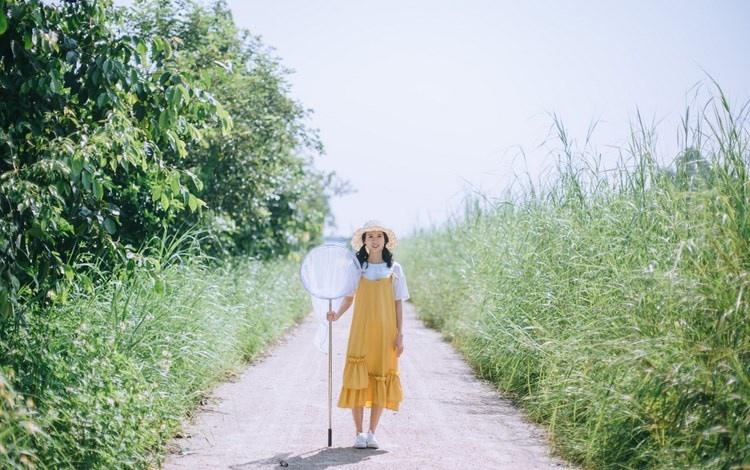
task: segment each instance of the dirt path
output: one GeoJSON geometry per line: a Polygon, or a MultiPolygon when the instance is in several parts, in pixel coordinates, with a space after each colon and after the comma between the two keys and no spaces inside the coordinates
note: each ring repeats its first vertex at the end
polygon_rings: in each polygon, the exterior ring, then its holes
{"type": "MultiPolygon", "coordinates": [[[[492,469],[522,469],[567,468],[567,463],[550,456],[543,432],[526,421],[518,410],[497,395],[489,384],[475,378],[470,368],[436,331],[425,327],[415,314],[413,306],[407,302],[404,312],[405,349],[399,362],[404,399],[398,412],[384,410],[377,432],[380,449],[353,449],[354,426],[350,410],[336,407],[352,310],[334,324],[333,363],[333,447],[327,448],[328,410],[328,357],[312,345],[316,325],[311,314],[263,357],[249,367],[237,380],[217,386],[208,403],[192,422],[184,425],[187,437],[174,440],[171,446],[177,452],[168,456],[163,469],[225,469],[282,468],[280,461],[287,461],[288,468],[457,469],[478,467],[492,469]]],[[[365,410],[365,430],[370,417],[365,410]]]]}

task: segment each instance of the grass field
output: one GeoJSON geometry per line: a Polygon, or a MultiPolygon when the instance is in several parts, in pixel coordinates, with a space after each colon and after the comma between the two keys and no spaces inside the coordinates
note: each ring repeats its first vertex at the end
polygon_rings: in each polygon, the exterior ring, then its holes
{"type": "Polygon", "coordinates": [[[163,447],[181,421],[216,383],[249,359],[309,311],[309,299],[297,277],[298,262],[234,260],[218,265],[185,248],[185,240],[155,244],[148,256],[133,258],[146,264],[91,283],[79,282],[66,304],[30,315],[31,323],[18,334],[3,336],[0,348],[0,468],[145,468],[159,460],[163,447]]]}
{"type": "Polygon", "coordinates": [[[686,113],[683,134],[685,151],[669,166],[657,164],[651,135],[642,128],[634,130],[632,141],[616,171],[604,172],[591,155],[571,149],[563,127],[557,122],[561,144],[559,174],[544,187],[530,187],[501,201],[477,198],[466,204],[465,212],[451,221],[405,241],[398,254],[408,275],[412,298],[422,317],[455,343],[479,373],[522,404],[532,418],[548,425],[557,451],[588,468],[690,468],[711,469],[750,468],[750,319],[747,296],[750,285],[750,193],[747,107],[734,111],[720,92],[700,114],[686,113]]]}

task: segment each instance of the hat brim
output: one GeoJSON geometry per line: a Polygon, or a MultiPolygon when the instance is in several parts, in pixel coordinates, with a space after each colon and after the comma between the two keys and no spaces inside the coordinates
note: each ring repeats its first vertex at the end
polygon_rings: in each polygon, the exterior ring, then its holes
{"type": "Polygon", "coordinates": [[[389,240],[385,247],[392,251],[398,245],[398,241],[394,231],[386,227],[380,226],[372,226],[358,229],[352,237],[351,244],[355,251],[359,251],[364,244],[362,241],[362,234],[374,231],[381,231],[387,234],[389,240]]]}

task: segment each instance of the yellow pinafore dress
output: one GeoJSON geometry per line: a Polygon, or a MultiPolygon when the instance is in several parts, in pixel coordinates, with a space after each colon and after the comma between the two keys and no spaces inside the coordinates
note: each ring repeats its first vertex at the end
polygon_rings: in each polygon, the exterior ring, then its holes
{"type": "Polygon", "coordinates": [[[372,280],[361,275],[355,295],[353,316],[349,336],[341,390],[337,407],[346,408],[381,406],[397,412],[403,397],[398,368],[398,358],[394,344],[398,333],[393,288],[393,272],[384,278],[372,280]]]}

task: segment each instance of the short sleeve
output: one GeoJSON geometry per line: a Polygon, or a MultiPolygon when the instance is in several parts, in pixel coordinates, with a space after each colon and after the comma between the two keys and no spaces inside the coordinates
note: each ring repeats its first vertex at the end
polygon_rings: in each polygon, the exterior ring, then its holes
{"type": "Polygon", "coordinates": [[[403,269],[399,263],[394,262],[393,270],[394,276],[394,300],[406,300],[410,297],[403,269]]]}
{"type": "Polygon", "coordinates": [[[348,280],[348,294],[345,295],[348,297],[354,297],[359,283],[360,275],[358,272],[352,272],[348,280]]]}

